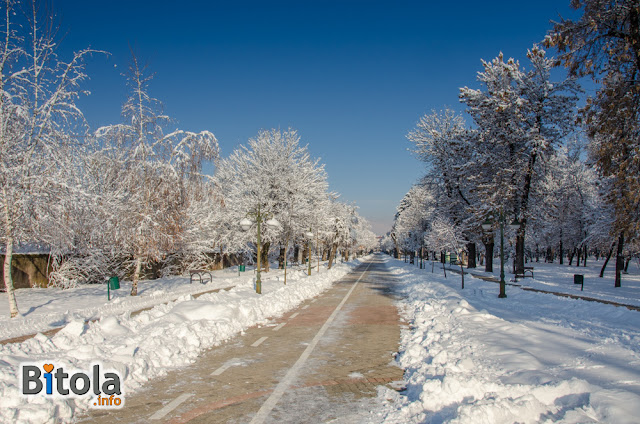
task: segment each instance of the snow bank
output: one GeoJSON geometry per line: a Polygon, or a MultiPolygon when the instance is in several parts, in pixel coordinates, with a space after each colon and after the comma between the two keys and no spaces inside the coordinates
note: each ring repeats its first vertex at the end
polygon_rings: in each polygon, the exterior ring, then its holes
{"type": "Polygon", "coordinates": [[[54,288],[24,288],[15,291],[18,305],[22,315],[16,318],[10,318],[8,303],[4,293],[0,298],[0,340],[32,334],[63,326],[74,320],[94,320],[106,315],[114,315],[154,306],[158,304],[173,300],[182,295],[194,294],[235,285],[241,280],[236,274],[225,270],[213,272],[213,280],[206,284],[195,283],[189,284],[189,277],[171,277],[139,282],[138,296],[130,297],[131,281],[122,281],[120,290],[111,290],[111,301],[107,300],[107,285],[85,285],[65,290],[54,288]]]}
{"type": "Polygon", "coordinates": [[[604,422],[628,423],[637,422],[640,412],[640,313],[616,307],[508,288],[508,299],[497,299],[498,285],[467,278],[465,291],[460,289],[460,275],[449,275],[448,279],[429,270],[420,270],[389,258],[388,264],[401,282],[400,291],[404,298],[398,304],[402,315],[411,325],[403,333],[398,364],[405,369],[405,391],[398,393],[389,389],[379,389],[379,399],[384,405],[372,421],[400,423],[420,422],[435,423],[514,423],[562,422],[567,423],[604,422]]]}
{"type": "Polygon", "coordinates": [[[261,296],[254,292],[252,278],[246,278],[233,289],[216,293],[207,293],[194,300],[190,293],[168,303],[159,305],[132,317],[127,313],[119,315],[105,315],[98,321],[86,324],[83,319],[72,320],[59,332],[50,338],[41,334],[24,342],[0,346],[0,422],[34,423],[69,421],[80,411],[89,408],[90,399],[67,399],[38,396],[26,398],[19,394],[18,372],[20,362],[44,363],[54,362],[66,369],[89,370],[92,362],[101,362],[105,369],[117,370],[122,377],[125,395],[136,390],[148,380],[166,374],[168,370],[190,364],[205,349],[219,344],[252,326],[266,323],[270,317],[277,317],[294,308],[305,300],[318,295],[351,270],[360,261],[354,261],[348,264],[338,264],[330,270],[309,276],[303,271],[290,271],[286,285],[265,273],[261,296]]]}

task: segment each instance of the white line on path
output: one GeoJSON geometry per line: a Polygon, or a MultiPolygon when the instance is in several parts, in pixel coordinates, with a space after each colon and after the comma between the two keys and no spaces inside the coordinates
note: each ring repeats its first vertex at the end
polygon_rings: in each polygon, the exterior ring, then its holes
{"type": "Polygon", "coordinates": [[[273,331],[277,331],[281,329],[286,323],[287,322],[284,322],[280,324],[273,329],[273,331]]]}
{"type": "Polygon", "coordinates": [[[307,309],[309,306],[310,305],[306,305],[302,307],[303,310],[307,309]]]}
{"type": "Polygon", "coordinates": [[[269,337],[266,336],[262,337],[252,344],[251,347],[257,347],[265,341],[265,340],[269,337]]]}
{"type": "Polygon", "coordinates": [[[168,414],[193,395],[192,393],[186,393],[181,395],[177,398],[172,401],[159,410],[150,417],[150,420],[160,420],[168,414]]]}
{"type": "Polygon", "coordinates": [[[289,319],[293,319],[299,315],[299,312],[297,312],[293,314],[289,317],[289,319]]]}
{"type": "Polygon", "coordinates": [[[284,393],[289,387],[317,344],[333,321],[361,279],[368,270],[371,262],[369,262],[366,269],[360,276],[321,328],[293,366],[289,370],[285,376],[276,387],[272,393],[252,419],[250,424],[262,424],[276,405],[284,393]]]}
{"type": "Polygon", "coordinates": [[[241,365],[241,361],[237,358],[233,358],[233,359],[224,364],[217,369],[211,373],[211,376],[218,376],[220,375],[228,369],[233,366],[241,365]]]}

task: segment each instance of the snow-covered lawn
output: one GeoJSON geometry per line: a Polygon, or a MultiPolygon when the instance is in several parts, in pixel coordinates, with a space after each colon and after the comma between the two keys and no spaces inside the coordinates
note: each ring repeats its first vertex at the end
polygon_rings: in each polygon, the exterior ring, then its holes
{"type": "MultiPolygon", "coordinates": [[[[498,284],[467,277],[464,291],[460,287],[460,275],[450,273],[445,280],[441,268],[431,274],[431,266],[424,270],[390,258],[387,263],[399,280],[399,290],[404,298],[398,302],[401,313],[411,327],[403,331],[399,365],[406,369],[405,378],[406,390],[400,394],[389,389],[380,390],[379,397],[384,409],[372,415],[372,421],[400,423],[420,422],[435,423],[527,423],[550,422],[575,423],[637,423],[640,418],[640,313],[626,308],[526,291],[507,286],[508,299],[498,299],[498,284]]],[[[589,272],[580,272],[586,275],[584,295],[609,297],[624,303],[637,303],[637,276],[625,276],[622,290],[599,286],[589,272]]],[[[573,292],[573,270],[535,264],[537,282],[527,281],[547,290],[573,292]]]]}
{"type": "Polygon", "coordinates": [[[111,301],[107,300],[107,285],[88,285],[66,290],[51,288],[28,288],[15,290],[16,298],[22,315],[11,320],[6,293],[0,293],[0,340],[36,333],[63,326],[74,320],[94,320],[106,315],[114,315],[154,306],[177,298],[182,295],[195,294],[220,288],[233,286],[241,282],[249,281],[253,276],[253,272],[247,272],[239,277],[237,273],[229,269],[212,272],[213,281],[203,284],[196,282],[189,284],[189,277],[178,276],[139,282],[138,296],[130,297],[131,281],[121,281],[120,289],[111,291],[111,301]]]}
{"type": "Polygon", "coordinates": [[[318,275],[314,269],[311,277],[306,275],[306,270],[301,269],[288,271],[287,286],[283,285],[282,270],[263,274],[262,295],[256,295],[253,286],[252,272],[239,278],[231,274],[216,273],[214,283],[206,285],[194,284],[189,286],[188,279],[178,278],[144,283],[138,300],[124,296],[128,291],[127,284],[123,284],[116,300],[107,305],[105,287],[86,287],[60,293],[54,290],[29,293],[19,292],[18,303],[28,312],[22,321],[33,315],[34,322],[41,318],[48,326],[59,317],[61,323],[68,323],[62,330],[50,338],[40,334],[21,343],[13,343],[0,346],[0,422],[14,422],[35,423],[69,421],[81,410],[88,408],[92,398],[69,399],[49,396],[24,397],[19,394],[19,364],[27,362],[44,364],[54,362],[58,368],[88,370],[94,362],[102,362],[104,369],[117,370],[124,380],[124,395],[133,392],[150,379],[165,374],[169,370],[189,364],[205,349],[217,345],[252,326],[267,322],[270,317],[277,317],[294,308],[306,299],[315,297],[361,262],[356,260],[349,263],[337,264],[328,272],[325,266],[318,275]],[[230,282],[236,285],[231,290],[204,294],[194,300],[192,293],[228,286],[230,282]],[[129,311],[149,306],[149,302],[157,306],[131,317],[129,311]],[[85,323],[89,317],[99,321],[85,323]],[[178,295],[177,299],[159,304],[178,295]],[[72,294],[75,300],[65,299],[72,294]]]}
{"type": "MultiPolygon", "coordinates": [[[[536,262],[525,264],[534,267],[534,278],[519,278],[517,284],[542,290],[578,295],[638,306],[640,306],[640,267],[636,259],[629,264],[628,274],[622,274],[622,287],[614,288],[615,276],[615,257],[608,262],[603,278],[599,278],[599,274],[604,261],[603,259],[597,261],[590,257],[586,266],[576,267],[574,259],[573,266],[561,265],[557,262],[553,263],[536,262]],[[579,284],[574,284],[574,274],[580,274],[584,276],[584,292],[579,284]]],[[[505,279],[508,283],[514,277],[510,272],[512,265],[509,261],[509,265],[505,264],[505,279]]],[[[499,260],[494,261],[493,276],[499,279],[500,265],[499,260]]],[[[481,275],[491,275],[484,272],[484,266],[480,266],[474,270],[468,270],[481,275]]]]}

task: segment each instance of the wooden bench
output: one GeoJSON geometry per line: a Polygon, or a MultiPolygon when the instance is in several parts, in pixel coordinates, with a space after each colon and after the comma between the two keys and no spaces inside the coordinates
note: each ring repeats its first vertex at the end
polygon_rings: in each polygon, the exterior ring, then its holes
{"type": "Polygon", "coordinates": [[[523,272],[521,273],[516,272],[515,274],[515,278],[526,278],[527,276],[533,278],[534,278],[534,267],[529,266],[525,266],[523,272]]]}
{"type": "Polygon", "coordinates": [[[198,277],[200,281],[201,284],[205,284],[209,281],[212,281],[212,277],[211,273],[207,270],[190,270],[190,284],[194,282],[194,277],[198,277]],[[208,281],[203,278],[206,275],[208,275],[209,279],[208,281]]]}

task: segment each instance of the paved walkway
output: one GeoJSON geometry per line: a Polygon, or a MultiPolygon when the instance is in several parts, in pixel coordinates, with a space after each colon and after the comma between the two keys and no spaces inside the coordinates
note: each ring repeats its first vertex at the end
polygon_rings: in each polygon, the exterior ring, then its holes
{"type": "Polygon", "coordinates": [[[244,423],[357,422],[365,418],[375,401],[377,386],[402,381],[403,371],[393,364],[393,354],[398,351],[401,323],[393,301],[394,280],[382,262],[374,257],[338,282],[324,294],[306,302],[297,309],[262,327],[252,328],[229,342],[206,352],[191,366],[170,372],[166,377],[154,380],[135,394],[126,397],[126,406],[120,410],[94,410],[90,416],[80,417],[81,422],[97,422],[244,423]]]}

